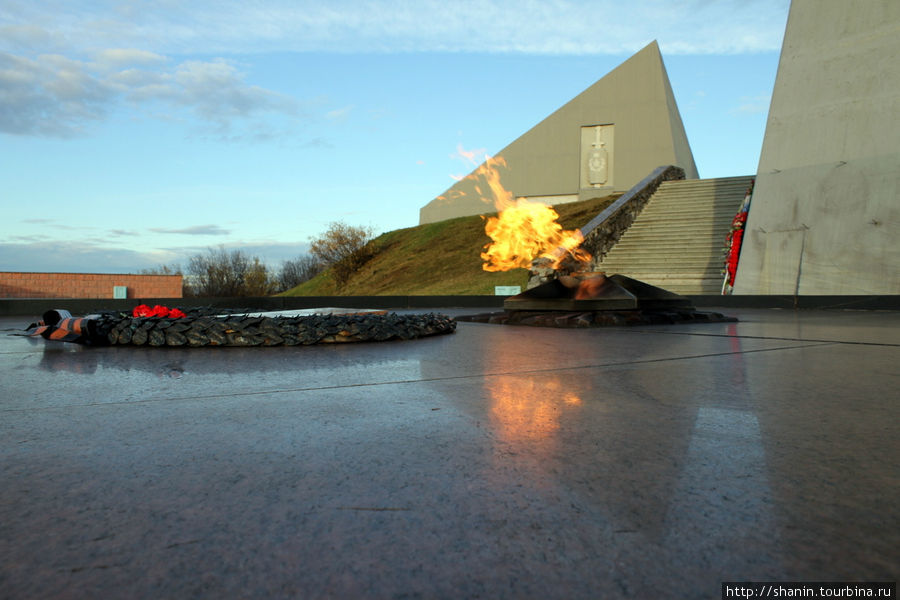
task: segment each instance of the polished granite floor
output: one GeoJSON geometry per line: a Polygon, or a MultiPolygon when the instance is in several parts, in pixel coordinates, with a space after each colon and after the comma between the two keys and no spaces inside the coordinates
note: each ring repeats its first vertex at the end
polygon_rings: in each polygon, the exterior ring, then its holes
{"type": "MultiPolygon", "coordinates": [[[[739,323],[568,330],[460,323],[455,334],[412,341],[282,348],[90,348],[0,334],[0,598],[21,598],[719,598],[722,581],[896,580],[900,563],[900,403],[900,312],[730,310],[739,323]]],[[[28,325],[29,318],[0,318],[2,334],[28,325]]]]}

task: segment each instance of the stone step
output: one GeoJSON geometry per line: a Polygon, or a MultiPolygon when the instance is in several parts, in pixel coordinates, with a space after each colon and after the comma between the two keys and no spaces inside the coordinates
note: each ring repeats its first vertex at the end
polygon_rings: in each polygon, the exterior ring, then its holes
{"type": "Polygon", "coordinates": [[[678,275],[680,277],[709,278],[721,277],[721,269],[716,269],[686,265],[682,267],[665,269],[654,270],[647,268],[643,268],[639,265],[632,265],[628,264],[614,265],[600,264],[597,269],[610,273],[637,273],[646,276],[678,275]]]}
{"type": "Polygon", "coordinates": [[[669,224],[674,225],[688,225],[692,224],[701,225],[730,225],[733,220],[734,216],[701,215],[693,216],[674,213],[669,215],[657,214],[659,215],[644,215],[640,220],[636,220],[632,227],[645,228],[652,226],[669,224]]]}
{"type": "Polygon", "coordinates": [[[736,176],[719,178],[699,179],[693,179],[671,180],[663,182],[660,187],[686,187],[699,186],[740,184],[748,186],[754,176],[748,175],[746,176],[736,176]]]}
{"type": "Polygon", "coordinates": [[[737,209],[733,210],[729,207],[725,209],[719,209],[705,205],[707,206],[687,207],[649,207],[644,209],[640,214],[646,221],[653,218],[674,216],[698,218],[733,219],[737,213],[737,209]]]}
{"type": "Polygon", "coordinates": [[[633,253],[629,253],[628,258],[624,257],[618,258],[614,257],[604,258],[603,264],[618,264],[638,266],[638,265],[645,266],[652,269],[665,269],[673,265],[688,266],[692,268],[707,268],[707,266],[720,264],[724,262],[724,257],[717,255],[712,255],[690,254],[680,255],[676,258],[672,258],[660,255],[645,254],[641,255],[633,253]]]}
{"type": "Polygon", "coordinates": [[[604,259],[604,262],[608,262],[635,263],[640,262],[652,265],[661,265],[675,263],[683,264],[689,261],[696,263],[724,260],[724,256],[721,252],[697,251],[690,251],[678,252],[677,247],[672,247],[665,253],[661,253],[632,251],[627,253],[622,253],[620,258],[609,253],[604,259]]]}
{"type": "Polygon", "coordinates": [[[709,192],[711,193],[683,195],[661,195],[657,196],[651,201],[650,205],[663,203],[668,204],[674,203],[683,205],[702,202],[713,202],[714,205],[739,207],[743,200],[743,196],[730,196],[719,193],[709,192]]]}
{"type": "Polygon", "coordinates": [[[684,180],[663,182],[632,225],[610,251],[598,268],[609,273],[619,273],[681,294],[720,294],[723,278],[724,244],[734,218],[739,210],[753,176],[741,176],[708,180],[684,180]]]}
{"type": "Polygon", "coordinates": [[[652,206],[658,204],[671,205],[687,205],[705,203],[710,203],[714,206],[729,207],[733,207],[736,209],[740,206],[743,200],[743,195],[739,198],[736,196],[725,196],[711,192],[707,194],[675,195],[663,195],[655,196],[647,206],[652,206]]]}
{"type": "Polygon", "coordinates": [[[730,212],[722,211],[718,213],[711,210],[690,212],[674,210],[669,211],[660,211],[642,212],[635,221],[632,226],[644,223],[655,222],[665,220],[676,220],[681,221],[692,220],[704,222],[716,222],[725,221],[730,223],[736,215],[730,212]]]}
{"type": "MultiPolygon", "coordinates": [[[[607,271],[608,274],[618,274],[649,283],[656,281],[667,282],[703,284],[721,285],[725,275],[694,276],[676,273],[648,273],[637,271],[622,270],[620,271],[607,271]]],[[[661,287],[665,287],[664,283],[661,287]]]]}
{"type": "Polygon", "coordinates": [[[743,199],[745,195],[745,191],[738,188],[714,189],[716,188],[695,188],[691,189],[673,188],[658,188],[657,193],[659,198],[682,198],[705,197],[716,196],[724,200],[731,199],[743,199]]]}
{"type": "Polygon", "coordinates": [[[695,219],[673,217],[668,219],[662,218],[656,218],[634,223],[629,230],[640,231],[650,231],[670,229],[680,231],[727,231],[729,228],[733,219],[706,219],[699,221],[695,219]]]}
{"type": "Polygon", "coordinates": [[[707,245],[719,241],[724,245],[726,234],[719,235],[719,232],[688,232],[680,236],[674,232],[668,233],[648,232],[638,232],[620,239],[617,244],[620,248],[637,249],[658,244],[673,245],[707,245]]]}
{"type": "Polygon", "coordinates": [[[737,183],[733,183],[714,185],[699,184],[691,185],[681,184],[674,182],[666,182],[659,186],[658,190],[661,194],[678,193],[704,192],[713,190],[724,193],[740,194],[745,195],[749,185],[737,183]]]}
{"type": "Polygon", "coordinates": [[[662,232],[651,229],[643,229],[638,231],[626,232],[617,244],[627,245],[631,243],[652,242],[671,240],[683,241],[700,240],[712,241],[721,238],[723,243],[729,229],[707,228],[694,229],[692,228],[682,228],[671,231],[662,232]]]}
{"type": "Polygon", "coordinates": [[[720,272],[723,265],[721,262],[707,262],[702,264],[696,265],[685,262],[674,262],[666,264],[658,263],[642,263],[638,261],[611,261],[604,262],[599,265],[600,270],[610,271],[623,270],[634,272],[662,274],[669,273],[677,273],[681,274],[688,273],[698,277],[705,277],[712,276],[720,272]]]}
{"type": "Polygon", "coordinates": [[[680,257],[713,256],[719,256],[719,249],[713,250],[707,245],[700,245],[690,246],[675,244],[662,244],[658,245],[646,244],[648,245],[624,247],[628,250],[628,256],[649,256],[654,257],[658,256],[664,259],[669,256],[674,252],[680,257]]]}

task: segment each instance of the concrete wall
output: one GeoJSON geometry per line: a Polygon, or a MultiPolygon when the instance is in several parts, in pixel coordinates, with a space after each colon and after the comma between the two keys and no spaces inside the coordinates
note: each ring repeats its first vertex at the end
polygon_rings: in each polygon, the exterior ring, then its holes
{"type": "MultiPolygon", "coordinates": [[[[571,200],[603,196],[615,191],[626,191],[660,165],[675,165],[684,168],[688,178],[697,178],[698,174],[658,47],[654,41],[496,154],[507,162],[509,168],[502,172],[502,185],[517,197],[564,196],[571,200]],[[610,140],[609,185],[597,187],[583,187],[583,171],[587,168],[582,127],[611,126],[605,129],[610,140]]],[[[456,184],[420,210],[420,223],[428,223],[454,217],[495,211],[493,199],[476,189],[477,181],[470,177],[456,184]]]]}
{"type": "Polygon", "coordinates": [[[114,286],[127,286],[127,298],[182,298],[182,275],[93,274],[77,273],[0,272],[0,298],[113,298],[114,286]]]}
{"type": "Polygon", "coordinates": [[[896,0],[794,0],[790,11],[735,287],[734,294],[900,294],[900,35],[900,3],[896,0]]]}

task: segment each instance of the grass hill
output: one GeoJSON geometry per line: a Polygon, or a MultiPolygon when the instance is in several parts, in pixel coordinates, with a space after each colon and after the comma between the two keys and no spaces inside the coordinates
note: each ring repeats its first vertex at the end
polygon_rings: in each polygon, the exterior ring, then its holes
{"type": "MultiPolygon", "coordinates": [[[[482,270],[480,253],[490,240],[484,232],[484,219],[477,215],[452,219],[384,233],[369,243],[373,255],[340,289],[336,285],[330,269],[310,280],[280,295],[287,296],[425,295],[494,295],[494,285],[520,285],[524,290],[529,274],[525,268],[493,273],[482,270]]],[[[558,222],[566,229],[580,228],[620,196],[616,194],[602,198],[553,206],[559,215],[558,222]]]]}

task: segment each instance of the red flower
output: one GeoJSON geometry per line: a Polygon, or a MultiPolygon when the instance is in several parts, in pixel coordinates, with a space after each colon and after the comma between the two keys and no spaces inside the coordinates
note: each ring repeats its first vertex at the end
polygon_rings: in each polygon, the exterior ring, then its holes
{"type": "Polygon", "coordinates": [[[168,308],[160,305],[155,305],[152,310],[149,316],[154,317],[167,317],[169,312],[168,308]]]}
{"type": "Polygon", "coordinates": [[[170,309],[164,306],[159,305],[155,305],[152,309],[146,305],[142,304],[134,308],[132,312],[133,317],[149,317],[172,318],[183,318],[187,316],[184,312],[176,308],[170,309]]]}

